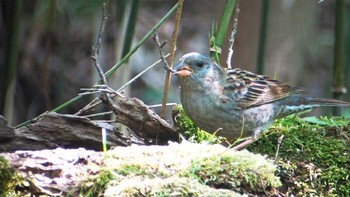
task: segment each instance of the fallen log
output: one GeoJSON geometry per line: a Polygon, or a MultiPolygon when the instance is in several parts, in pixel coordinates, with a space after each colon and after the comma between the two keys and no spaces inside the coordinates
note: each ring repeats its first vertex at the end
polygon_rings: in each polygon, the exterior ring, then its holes
{"type": "Polygon", "coordinates": [[[160,118],[157,114],[148,108],[143,102],[136,98],[119,97],[116,103],[112,102],[109,106],[116,115],[115,121],[124,125],[133,131],[127,134],[119,132],[114,125],[102,122],[93,121],[88,118],[74,115],[60,114],[52,112],[45,113],[34,119],[32,124],[16,129],[9,127],[4,119],[0,120],[1,127],[0,144],[0,152],[4,152],[20,150],[32,150],[53,149],[58,147],[67,148],[77,148],[81,147],[90,150],[102,150],[102,138],[101,131],[104,127],[108,133],[107,146],[126,146],[132,144],[154,144],[163,145],[168,143],[168,141],[178,141],[178,134],[175,128],[164,120],[160,118]]]}

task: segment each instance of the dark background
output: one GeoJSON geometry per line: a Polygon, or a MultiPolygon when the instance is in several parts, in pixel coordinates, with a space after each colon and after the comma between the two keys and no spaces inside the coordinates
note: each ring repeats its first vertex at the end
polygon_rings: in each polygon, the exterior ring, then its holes
{"type": "MultiPolygon", "coordinates": [[[[0,0],[0,114],[5,115],[11,125],[15,125],[53,108],[76,96],[82,87],[90,87],[99,79],[91,60],[92,47],[95,43],[101,16],[102,0],[61,0],[57,1],[35,0],[28,1],[14,0],[0,0]]],[[[332,97],[332,70],[334,55],[335,0],[326,0],[320,3],[316,0],[269,0],[267,25],[263,73],[295,86],[302,86],[308,89],[308,94],[321,97],[332,97]]],[[[213,23],[218,23],[226,1],[198,0],[185,0],[178,37],[176,56],[175,60],[185,53],[195,51],[208,53],[208,38],[213,23]]],[[[233,66],[256,72],[260,25],[263,0],[241,0],[237,35],[235,41],[233,66]]],[[[115,1],[111,1],[108,8],[110,19],[106,26],[99,60],[105,72],[119,61],[129,12],[132,1],[115,1]],[[120,6],[120,2],[125,2],[128,6],[122,10],[120,6]]],[[[109,78],[109,85],[117,89],[132,77],[159,59],[157,48],[151,38],[131,57],[129,62],[109,78]]],[[[165,70],[160,65],[148,72],[130,86],[126,92],[127,95],[138,97],[148,105],[160,104],[165,74],[165,70]]],[[[148,0],[141,0],[138,10],[135,33],[132,46],[144,36],[173,6],[178,1],[148,0]]],[[[161,40],[171,40],[175,15],[172,15],[158,30],[161,40]]],[[[87,96],[59,112],[61,113],[74,113],[90,101],[94,96],[87,96]]],[[[168,102],[179,102],[179,92],[176,78],[172,77],[168,102]]],[[[344,40],[347,52],[345,56],[346,76],[349,76],[349,62],[350,30],[346,24],[346,39],[344,40]]],[[[349,11],[350,1],[345,0],[345,23],[349,24],[350,18],[349,11]]],[[[345,77],[346,87],[350,87],[349,77],[345,77]]],[[[350,97],[348,92],[342,99],[349,101],[350,97]]],[[[226,49],[220,61],[225,62],[226,49]]],[[[165,52],[169,51],[170,42],[165,47],[165,52]]],[[[328,115],[331,111],[323,110],[322,114],[328,115]]]]}

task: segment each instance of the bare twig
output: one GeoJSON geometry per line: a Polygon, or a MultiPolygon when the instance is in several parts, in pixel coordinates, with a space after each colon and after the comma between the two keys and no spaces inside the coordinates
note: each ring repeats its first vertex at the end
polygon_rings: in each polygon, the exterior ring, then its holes
{"type": "MultiPolygon", "coordinates": [[[[74,115],[78,115],[78,116],[86,113],[94,109],[103,102],[99,98],[95,98],[94,100],[89,103],[84,107],[74,114],[74,115]]],[[[160,59],[141,72],[126,83],[117,90],[116,92],[122,94],[125,87],[129,85],[141,76],[146,72],[161,62],[162,60],[160,59]]],[[[100,87],[97,85],[94,87],[96,88],[81,88],[81,90],[87,91],[79,94],[80,95],[86,95],[90,94],[99,93],[102,91],[96,87],[100,87]]],[[[164,56],[166,58],[170,55],[168,54],[164,56]]]]}
{"type": "Polygon", "coordinates": [[[124,97],[125,96],[120,93],[122,92],[118,92],[114,90],[107,85],[101,84],[103,85],[95,85],[95,87],[89,88],[82,88],[82,89],[87,91],[83,93],[79,93],[82,95],[84,95],[98,93],[106,93],[110,95],[112,96],[110,97],[115,97],[112,95],[116,95],[120,97],[124,97]]]}
{"type": "MultiPolygon", "coordinates": [[[[152,108],[160,107],[163,105],[161,104],[156,104],[154,105],[150,105],[147,107],[152,108]]],[[[167,103],[166,106],[174,106],[178,103],[167,103]]]]}
{"type": "MultiPolygon", "coordinates": [[[[134,77],[130,80],[117,90],[117,92],[119,92],[123,90],[124,90],[125,87],[129,85],[142,75],[149,70],[155,66],[163,60],[161,59],[157,61],[141,72],[134,77]]],[[[163,57],[161,58],[165,58],[164,59],[168,57],[170,55],[168,54],[163,57]]],[[[173,72],[172,70],[171,72],[173,72]]]]}
{"type": "MultiPolygon", "coordinates": [[[[117,63],[109,70],[105,73],[105,74],[107,78],[109,77],[129,59],[141,46],[143,44],[144,44],[147,39],[154,34],[155,31],[168,19],[177,8],[178,7],[178,3],[176,3],[160,20],[157,24],[155,24],[152,28],[146,35],[142,37],[138,43],[117,63]]],[[[79,95],[75,97],[58,106],[51,110],[51,112],[57,112],[77,101],[83,97],[82,95],[79,95]]],[[[15,128],[19,128],[27,125],[33,122],[35,118],[33,118],[25,121],[15,126],[15,128]]],[[[96,82],[99,83],[101,82],[96,82]]]]}
{"type": "MultiPolygon", "coordinates": [[[[108,112],[104,112],[92,114],[82,116],[82,117],[89,118],[93,117],[102,116],[113,114],[113,111],[106,111],[108,112]]],[[[104,120],[103,122],[108,122],[104,120]]]]}
{"type": "Polygon", "coordinates": [[[229,50],[228,54],[227,61],[226,63],[228,68],[232,68],[231,62],[232,60],[233,52],[234,52],[233,48],[235,37],[237,31],[238,21],[238,17],[240,9],[239,8],[239,0],[237,0],[235,7],[234,19],[233,24],[233,28],[230,35],[229,40],[229,50]]]}
{"type": "Polygon", "coordinates": [[[98,98],[96,98],[93,100],[77,112],[73,115],[79,116],[88,112],[94,109],[103,102],[98,98]]]}
{"type": "MultiPolygon", "coordinates": [[[[95,85],[95,87],[89,88],[82,88],[82,90],[86,90],[87,91],[79,94],[80,95],[85,95],[99,93],[105,94],[108,93],[107,97],[109,98],[113,98],[116,96],[118,96],[123,97],[122,92],[117,92],[110,88],[106,85],[95,85]]],[[[94,109],[103,102],[100,97],[97,97],[94,99],[89,103],[73,115],[79,116],[93,110],[94,109]]]]}
{"type": "Polygon", "coordinates": [[[102,36],[103,36],[106,23],[109,17],[107,13],[107,6],[109,1],[107,0],[104,4],[103,2],[102,13],[102,17],[98,35],[95,46],[93,50],[94,51],[94,55],[92,57],[95,67],[98,72],[103,84],[107,84],[106,75],[105,77],[104,73],[97,60],[97,56],[98,56],[101,44],[102,36]]]}
{"type": "Polygon", "coordinates": [[[172,73],[176,72],[175,71],[171,69],[171,68],[168,63],[168,61],[167,61],[165,56],[163,50],[162,50],[166,43],[167,42],[160,43],[158,34],[156,32],[153,37],[153,39],[156,43],[158,47],[161,59],[163,61],[164,65],[163,68],[172,73]]]}
{"type": "MultiPolygon", "coordinates": [[[[180,23],[181,18],[181,14],[184,0],[179,0],[178,2],[179,4],[177,10],[175,19],[175,23],[172,36],[172,40],[170,48],[170,58],[169,56],[170,67],[172,67],[172,63],[174,58],[174,54],[176,49],[176,44],[178,28],[180,23]]],[[[163,94],[162,101],[162,106],[161,110],[160,115],[162,118],[165,118],[166,105],[167,101],[168,92],[170,80],[170,72],[169,70],[166,74],[166,78],[164,84],[163,94]]]]}
{"type": "Polygon", "coordinates": [[[281,144],[284,137],[284,135],[281,135],[278,139],[278,140],[275,156],[275,161],[274,162],[276,163],[279,151],[280,147],[281,144]]]}

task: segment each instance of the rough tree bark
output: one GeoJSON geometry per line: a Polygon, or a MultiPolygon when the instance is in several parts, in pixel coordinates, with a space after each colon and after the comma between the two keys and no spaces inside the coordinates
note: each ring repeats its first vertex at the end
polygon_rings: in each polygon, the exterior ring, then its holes
{"type": "Polygon", "coordinates": [[[135,132],[130,135],[125,135],[121,133],[111,124],[96,122],[84,117],[69,115],[58,114],[52,112],[43,114],[35,119],[33,123],[21,128],[15,129],[9,127],[4,119],[0,119],[0,141],[1,143],[0,152],[22,150],[34,150],[51,149],[59,147],[70,148],[77,148],[81,147],[92,150],[102,150],[102,144],[101,129],[104,128],[108,131],[108,146],[126,146],[133,143],[140,144],[166,144],[170,141],[178,141],[178,135],[174,127],[161,118],[146,106],[143,102],[136,98],[119,97],[117,103],[110,106],[116,115],[116,121],[125,125],[135,132]]]}

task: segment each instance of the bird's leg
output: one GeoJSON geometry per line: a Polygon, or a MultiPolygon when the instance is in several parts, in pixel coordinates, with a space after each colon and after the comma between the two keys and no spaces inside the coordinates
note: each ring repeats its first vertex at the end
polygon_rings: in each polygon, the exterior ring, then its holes
{"type": "Polygon", "coordinates": [[[233,149],[231,150],[238,151],[243,149],[252,143],[258,140],[261,133],[261,130],[259,129],[255,131],[253,136],[243,142],[232,148],[233,149]]]}
{"type": "Polygon", "coordinates": [[[219,128],[212,134],[216,136],[217,132],[221,131],[222,129],[223,128],[219,128]]]}
{"type": "Polygon", "coordinates": [[[256,139],[255,139],[252,137],[243,142],[232,148],[233,151],[238,151],[243,149],[249,145],[250,144],[258,140],[256,139]]]}
{"type": "MultiPolygon", "coordinates": [[[[231,144],[226,137],[223,137],[224,140],[221,142],[221,146],[222,145],[226,147],[230,147],[231,145],[231,144]]],[[[213,131],[213,135],[219,139],[220,139],[220,135],[217,135],[218,132],[222,130],[222,128],[218,128],[214,133],[213,131]]]]}

